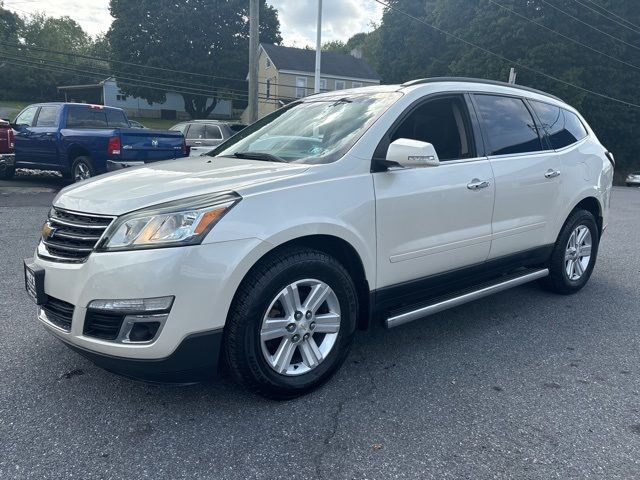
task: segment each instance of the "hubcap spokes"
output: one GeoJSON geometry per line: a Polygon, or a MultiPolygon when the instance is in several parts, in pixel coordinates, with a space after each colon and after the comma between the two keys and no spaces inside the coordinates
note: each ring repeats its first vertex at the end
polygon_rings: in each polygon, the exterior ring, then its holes
{"type": "Polygon", "coordinates": [[[91,177],[89,169],[85,164],[81,163],[80,163],[76,166],[74,178],[75,177],[75,182],[81,181],[87,179],[91,177]]]}
{"type": "Polygon", "coordinates": [[[335,345],[341,322],[340,304],[335,293],[325,282],[314,279],[305,279],[293,283],[284,288],[272,301],[263,319],[260,332],[261,349],[266,362],[277,372],[284,375],[301,375],[317,367],[327,356],[335,345]]]}
{"type": "Polygon", "coordinates": [[[583,275],[588,267],[591,258],[592,242],[592,237],[589,229],[585,225],[580,225],[574,230],[569,238],[565,253],[565,269],[568,279],[574,281],[579,280],[583,275]]]}

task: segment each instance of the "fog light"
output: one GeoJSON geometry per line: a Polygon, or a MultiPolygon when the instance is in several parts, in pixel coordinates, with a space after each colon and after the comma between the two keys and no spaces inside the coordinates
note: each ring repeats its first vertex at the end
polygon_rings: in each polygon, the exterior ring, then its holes
{"type": "Polygon", "coordinates": [[[122,299],[100,300],[94,300],[89,303],[87,309],[127,313],[165,312],[170,310],[175,297],[173,296],[167,296],[165,297],[133,299],[122,299]]]}
{"type": "Polygon", "coordinates": [[[134,342],[146,342],[150,341],[155,337],[158,330],[161,324],[160,322],[135,322],[129,333],[129,341],[134,342]]]}

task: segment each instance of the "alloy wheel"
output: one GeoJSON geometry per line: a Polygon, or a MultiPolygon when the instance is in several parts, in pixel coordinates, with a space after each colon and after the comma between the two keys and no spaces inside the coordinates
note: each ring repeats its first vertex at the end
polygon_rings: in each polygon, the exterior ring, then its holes
{"type": "Polygon", "coordinates": [[[289,376],[301,375],[315,369],[324,361],[335,346],[341,322],[340,304],[336,295],[329,285],[317,279],[305,279],[292,283],[281,290],[271,302],[263,318],[260,331],[260,338],[263,355],[269,366],[278,373],[289,376]]]}
{"type": "Polygon", "coordinates": [[[74,172],[74,176],[75,182],[77,182],[91,178],[91,172],[88,166],[84,162],[79,162],[75,167],[74,172]]]}
{"type": "Polygon", "coordinates": [[[574,230],[570,236],[565,251],[565,271],[569,280],[576,281],[582,277],[587,269],[591,258],[592,244],[592,237],[589,228],[584,225],[579,225],[574,230]]]}

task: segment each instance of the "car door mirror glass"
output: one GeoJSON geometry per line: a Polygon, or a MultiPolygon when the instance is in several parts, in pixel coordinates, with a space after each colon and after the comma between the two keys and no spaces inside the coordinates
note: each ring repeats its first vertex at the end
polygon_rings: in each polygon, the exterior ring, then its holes
{"type": "Polygon", "coordinates": [[[431,143],[415,140],[403,138],[399,138],[390,144],[387,153],[386,159],[391,165],[395,165],[406,168],[434,167],[440,165],[439,158],[434,147],[431,143]]]}

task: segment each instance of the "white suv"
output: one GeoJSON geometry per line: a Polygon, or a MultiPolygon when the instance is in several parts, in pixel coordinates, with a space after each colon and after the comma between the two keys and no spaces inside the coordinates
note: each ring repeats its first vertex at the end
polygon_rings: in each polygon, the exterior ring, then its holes
{"type": "Polygon", "coordinates": [[[150,381],[190,382],[213,377],[222,358],[238,381],[265,395],[285,399],[305,392],[327,380],[346,358],[356,329],[378,321],[390,328],[537,278],[543,286],[561,294],[577,293],[590,278],[608,215],[614,160],[576,110],[551,95],[522,87],[481,80],[447,78],[419,80],[396,86],[377,86],[316,95],[294,102],[246,128],[206,156],[152,164],[103,176],[65,188],[55,199],[34,258],[25,261],[26,288],[38,304],[38,319],[61,341],[110,371],[150,381]]]}

